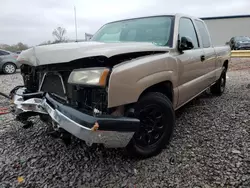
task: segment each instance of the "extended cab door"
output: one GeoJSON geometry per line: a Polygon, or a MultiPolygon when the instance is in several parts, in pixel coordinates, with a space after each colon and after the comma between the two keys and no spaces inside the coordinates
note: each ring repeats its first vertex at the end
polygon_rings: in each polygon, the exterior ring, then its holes
{"type": "Polygon", "coordinates": [[[179,97],[178,101],[177,108],[185,103],[200,92],[202,91],[204,83],[202,83],[202,78],[201,78],[204,72],[204,68],[202,60],[202,58],[204,55],[203,49],[200,46],[198,39],[197,33],[193,22],[194,21],[189,18],[183,17],[181,17],[179,21],[179,27],[178,32],[179,38],[184,37],[188,37],[192,40],[194,47],[193,49],[182,51],[184,52],[177,55],[177,59],[180,61],[179,66],[179,92],[179,97]]]}
{"type": "Polygon", "coordinates": [[[195,19],[195,24],[196,24],[200,39],[200,45],[203,49],[204,53],[204,56],[202,61],[204,68],[203,67],[204,73],[203,71],[204,79],[204,89],[216,81],[216,62],[217,58],[215,50],[213,46],[212,45],[209,33],[205,24],[203,21],[197,19],[196,21],[195,19]]]}

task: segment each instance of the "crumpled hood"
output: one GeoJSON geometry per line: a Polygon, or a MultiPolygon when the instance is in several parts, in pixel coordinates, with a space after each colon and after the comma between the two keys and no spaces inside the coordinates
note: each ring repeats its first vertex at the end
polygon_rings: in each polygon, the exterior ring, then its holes
{"type": "Polygon", "coordinates": [[[115,55],[134,52],[153,51],[168,51],[170,47],[165,47],[157,46],[151,43],[128,42],[124,43],[108,43],[94,42],[90,41],[90,42],[63,43],[50,45],[40,46],[34,47],[24,51],[20,54],[17,60],[18,62],[30,65],[35,66],[68,62],[78,59],[89,57],[97,56],[101,56],[110,57],[115,55]]]}

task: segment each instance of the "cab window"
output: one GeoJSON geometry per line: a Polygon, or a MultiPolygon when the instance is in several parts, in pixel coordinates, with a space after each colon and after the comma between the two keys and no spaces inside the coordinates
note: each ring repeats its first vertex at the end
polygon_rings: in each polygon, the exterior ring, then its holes
{"type": "Polygon", "coordinates": [[[201,38],[203,46],[203,48],[209,48],[211,45],[209,34],[206,28],[204,23],[202,21],[196,20],[195,23],[197,25],[199,33],[200,33],[201,38]]]}
{"type": "Polygon", "coordinates": [[[192,19],[186,18],[181,18],[179,24],[179,35],[180,39],[182,37],[188,37],[192,40],[194,47],[195,48],[199,48],[199,45],[196,31],[195,30],[193,23],[191,20],[192,19]]]}

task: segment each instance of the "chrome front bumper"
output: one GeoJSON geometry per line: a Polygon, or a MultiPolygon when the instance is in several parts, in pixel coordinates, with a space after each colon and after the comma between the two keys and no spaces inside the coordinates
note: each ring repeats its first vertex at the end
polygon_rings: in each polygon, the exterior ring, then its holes
{"type": "Polygon", "coordinates": [[[31,112],[37,114],[48,114],[57,125],[61,128],[65,130],[75,136],[85,141],[88,145],[92,145],[93,143],[102,144],[106,147],[113,148],[126,147],[132,138],[135,132],[139,127],[140,123],[138,119],[131,118],[103,117],[96,117],[90,116],[70,107],[64,105],[52,99],[48,94],[42,98],[32,98],[24,100],[22,95],[25,89],[21,89],[17,90],[16,95],[13,96],[14,110],[16,115],[21,115],[25,113],[27,114],[31,112]]]}

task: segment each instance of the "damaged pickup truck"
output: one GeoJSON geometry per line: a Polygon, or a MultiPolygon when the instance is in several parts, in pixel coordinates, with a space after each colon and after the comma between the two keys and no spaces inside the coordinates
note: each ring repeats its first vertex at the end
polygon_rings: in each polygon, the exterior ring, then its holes
{"type": "Polygon", "coordinates": [[[14,104],[14,108],[17,119],[25,123],[32,116],[39,116],[45,122],[53,126],[56,131],[62,130],[83,140],[89,145],[96,144],[102,144],[106,147],[125,147],[130,154],[143,157],[148,157],[159,153],[170,140],[175,124],[175,111],[189,101],[209,88],[213,94],[220,95],[225,91],[226,74],[230,60],[230,50],[229,46],[213,47],[206,25],[202,20],[184,15],[177,14],[173,15],[157,16],[131,19],[113,22],[105,25],[94,35],[91,41],[59,44],[34,47],[22,52],[17,60],[22,64],[21,71],[25,86],[16,88],[12,92],[12,97],[14,104]]]}

